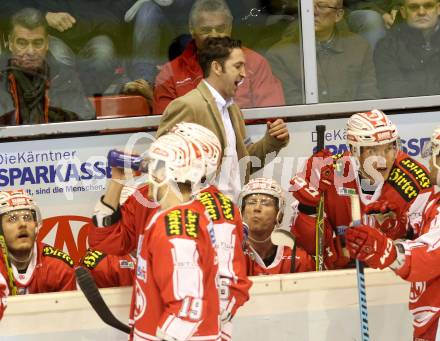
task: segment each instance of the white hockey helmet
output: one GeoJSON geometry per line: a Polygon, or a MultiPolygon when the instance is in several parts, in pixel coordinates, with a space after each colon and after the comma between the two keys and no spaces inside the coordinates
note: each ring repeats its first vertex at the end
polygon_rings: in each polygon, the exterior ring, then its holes
{"type": "Polygon", "coordinates": [[[204,156],[200,149],[193,143],[179,135],[170,133],[160,137],[152,143],[148,151],[148,160],[149,158],[148,168],[149,180],[159,186],[166,182],[171,181],[177,183],[189,183],[193,185],[199,183],[205,174],[205,167],[204,156]],[[161,168],[163,172],[159,183],[153,176],[157,177],[158,173],[161,168]]]}
{"type": "Polygon", "coordinates": [[[347,125],[347,142],[352,148],[352,153],[358,156],[360,151],[360,147],[376,146],[385,144],[396,141],[398,138],[398,134],[396,126],[391,122],[385,113],[377,109],[375,109],[370,111],[353,114],[348,120],[347,125]]]}
{"type": "Polygon", "coordinates": [[[440,127],[437,127],[434,131],[429,142],[424,145],[422,151],[422,157],[425,158],[432,157],[434,167],[435,166],[440,172],[440,165],[437,164],[436,160],[436,156],[439,155],[440,151],[440,127]]]}
{"type": "Polygon", "coordinates": [[[19,190],[0,191],[0,216],[9,212],[17,210],[30,210],[33,212],[35,219],[37,223],[37,230],[41,227],[42,223],[42,219],[40,210],[33,199],[26,191],[22,189],[17,189],[19,190]]]}
{"type": "Polygon", "coordinates": [[[267,178],[256,178],[252,179],[245,185],[240,193],[238,201],[240,207],[242,211],[244,207],[244,202],[247,196],[254,194],[265,194],[271,196],[277,200],[278,211],[277,218],[278,223],[281,223],[283,216],[285,208],[285,197],[284,192],[279,184],[275,180],[267,178]]]}
{"type": "Polygon", "coordinates": [[[222,146],[217,136],[210,130],[202,125],[186,122],[179,122],[171,130],[171,132],[189,139],[198,145],[203,152],[205,157],[206,171],[206,177],[210,183],[215,177],[220,161],[222,153],[222,146]]]}

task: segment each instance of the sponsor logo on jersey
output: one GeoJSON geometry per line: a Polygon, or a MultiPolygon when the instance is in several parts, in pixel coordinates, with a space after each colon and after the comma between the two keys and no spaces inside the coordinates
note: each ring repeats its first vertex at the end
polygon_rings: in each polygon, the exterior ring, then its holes
{"type": "Polygon", "coordinates": [[[223,214],[224,218],[227,220],[233,221],[234,219],[234,215],[233,204],[231,200],[226,196],[219,192],[217,193],[215,193],[215,194],[219,201],[223,214]]]}
{"type": "Polygon", "coordinates": [[[166,232],[168,236],[177,236],[182,235],[182,212],[179,210],[173,210],[166,214],[165,218],[166,232]]]}
{"type": "Polygon", "coordinates": [[[66,263],[67,264],[72,267],[74,266],[74,262],[71,257],[62,251],[59,250],[54,248],[51,246],[45,246],[43,249],[43,255],[59,259],[66,263]]]}
{"type": "Polygon", "coordinates": [[[145,283],[147,280],[147,263],[145,259],[143,258],[144,257],[138,256],[137,262],[136,277],[140,280],[144,281],[145,283]]]}
{"type": "Polygon", "coordinates": [[[90,269],[94,269],[98,264],[106,255],[103,253],[99,251],[93,250],[88,250],[82,261],[82,264],[86,266],[86,267],[90,269]]]}
{"type": "Polygon", "coordinates": [[[402,170],[398,168],[393,168],[389,176],[387,181],[396,189],[404,200],[408,202],[412,201],[419,193],[419,189],[416,183],[402,170]]]}
{"type": "Polygon", "coordinates": [[[426,282],[412,282],[411,285],[410,293],[409,298],[410,303],[414,303],[418,301],[419,299],[423,294],[426,290],[426,282]]]}
{"type": "Polygon", "coordinates": [[[119,265],[121,269],[134,269],[134,263],[133,261],[123,260],[119,260],[119,265]]]}
{"type": "Polygon", "coordinates": [[[210,218],[214,221],[218,221],[220,218],[220,214],[214,198],[209,192],[200,192],[198,196],[199,201],[203,204],[210,218]]]}
{"type": "Polygon", "coordinates": [[[409,158],[405,158],[399,162],[402,168],[406,170],[413,176],[416,181],[420,186],[420,187],[425,189],[431,187],[431,182],[429,176],[422,167],[413,160],[409,158]]]}
{"type": "Polygon", "coordinates": [[[185,212],[185,229],[186,235],[193,238],[197,238],[198,237],[199,227],[199,214],[188,209],[186,209],[185,212]]]}

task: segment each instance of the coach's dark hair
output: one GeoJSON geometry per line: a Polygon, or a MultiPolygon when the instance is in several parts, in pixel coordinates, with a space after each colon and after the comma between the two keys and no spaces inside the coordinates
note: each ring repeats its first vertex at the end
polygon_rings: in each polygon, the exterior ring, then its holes
{"type": "Polygon", "coordinates": [[[9,34],[11,34],[15,26],[21,26],[27,29],[32,30],[40,27],[44,27],[47,36],[47,26],[45,18],[42,12],[34,8],[24,8],[17,12],[11,17],[9,30],[9,34]]]}
{"type": "Polygon", "coordinates": [[[221,64],[223,69],[225,61],[229,58],[231,53],[234,48],[241,48],[241,40],[235,40],[229,37],[212,37],[206,39],[201,47],[198,51],[198,60],[202,70],[205,78],[209,76],[212,62],[216,61],[221,64]]]}

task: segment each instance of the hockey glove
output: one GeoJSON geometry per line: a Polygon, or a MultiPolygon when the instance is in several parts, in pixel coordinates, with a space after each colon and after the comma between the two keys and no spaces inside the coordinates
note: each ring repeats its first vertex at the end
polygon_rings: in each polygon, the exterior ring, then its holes
{"type": "MultiPolygon", "coordinates": [[[[380,200],[370,204],[366,206],[365,211],[368,215],[374,218],[374,226],[379,229],[383,232],[388,236],[392,236],[398,226],[399,221],[396,214],[397,209],[397,205],[393,203],[389,202],[385,200],[380,200]]],[[[405,220],[405,216],[401,218],[405,220]]],[[[404,220],[402,223],[406,225],[404,220]]]]}
{"type": "Polygon", "coordinates": [[[365,225],[361,225],[347,229],[345,235],[347,248],[352,258],[356,258],[364,262],[369,266],[373,268],[384,269],[393,263],[397,256],[397,252],[392,240],[388,238],[380,231],[372,227],[365,225]]]}

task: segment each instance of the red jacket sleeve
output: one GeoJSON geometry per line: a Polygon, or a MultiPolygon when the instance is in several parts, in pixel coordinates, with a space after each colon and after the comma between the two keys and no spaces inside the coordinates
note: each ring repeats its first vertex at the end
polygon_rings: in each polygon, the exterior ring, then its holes
{"type": "Polygon", "coordinates": [[[176,92],[174,79],[173,74],[172,63],[166,63],[162,68],[159,73],[156,77],[155,83],[153,103],[153,114],[158,115],[162,114],[169,103],[173,100],[178,97],[176,92]]]}
{"type": "Polygon", "coordinates": [[[254,107],[280,106],[285,104],[285,100],[281,82],[275,77],[267,60],[262,56],[256,52],[246,48],[244,50],[246,55],[248,76],[250,80],[251,90],[251,96],[254,107]]]}

